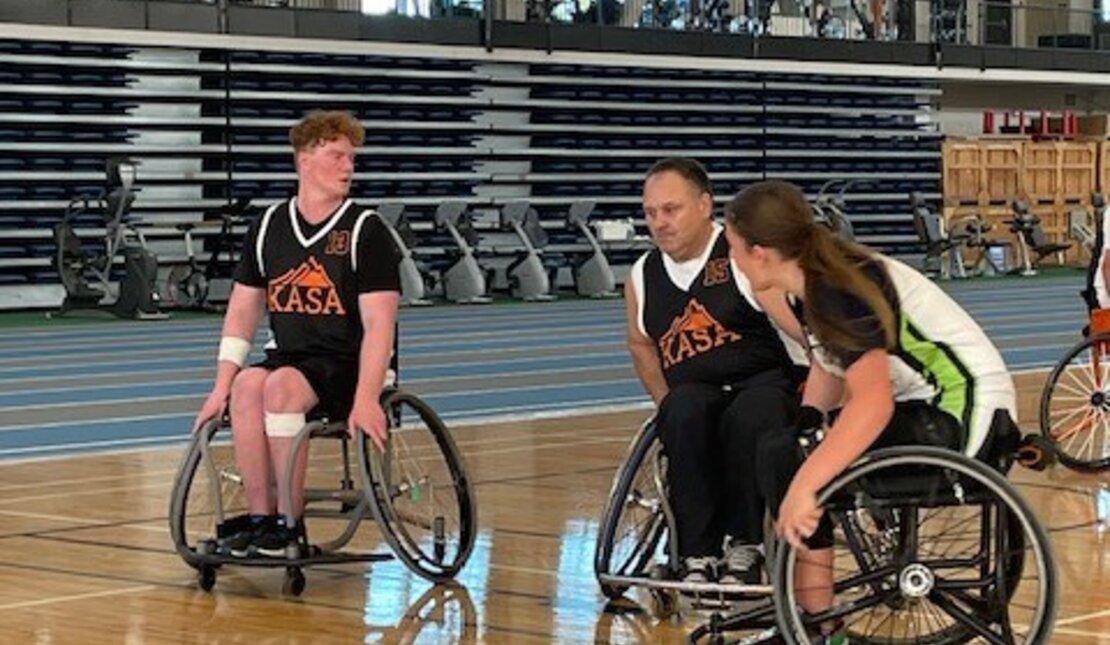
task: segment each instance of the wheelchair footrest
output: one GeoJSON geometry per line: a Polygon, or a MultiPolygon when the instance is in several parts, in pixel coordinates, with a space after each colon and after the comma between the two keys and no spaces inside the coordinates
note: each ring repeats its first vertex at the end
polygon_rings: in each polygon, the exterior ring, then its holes
{"type": "Polygon", "coordinates": [[[191,565],[228,565],[262,567],[295,567],[362,562],[373,562],[388,561],[394,559],[394,555],[382,553],[332,552],[323,552],[312,546],[308,549],[315,552],[296,558],[264,556],[266,555],[238,556],[215,553],[193,553],[191,565]]]}
{"type": "Polygon", "coordinates": [[[729,584],[710,582],[689,582],[678,580],[664,580],[635,576],[623,576],[603,574],[598,577],[600,583],[624,586],[637,586],[646,588],[663,590],[695,595],[754,596],[768,596],[773,593],[771,585],[729,584]]]}

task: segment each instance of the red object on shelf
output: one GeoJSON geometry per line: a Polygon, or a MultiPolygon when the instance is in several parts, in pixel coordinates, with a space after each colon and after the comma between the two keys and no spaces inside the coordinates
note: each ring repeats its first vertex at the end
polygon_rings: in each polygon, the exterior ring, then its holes
{"type": "Polygon", "coordinates": [[[1029,135],[1036,139],[1072,139],[1078,135],[1078,118],[1074,111],[1068,110],[1062,111],[1040,110],[1035,113],[1036,122],[1033,121],[1033,114],[1027,115],[1025,110],[1009,111],[1011,110],[1000,111],[1002,116],[1000,128],[998,122],[997,111],[987,110],[983,112],[982,134],[996,134],[1029,135]]]}

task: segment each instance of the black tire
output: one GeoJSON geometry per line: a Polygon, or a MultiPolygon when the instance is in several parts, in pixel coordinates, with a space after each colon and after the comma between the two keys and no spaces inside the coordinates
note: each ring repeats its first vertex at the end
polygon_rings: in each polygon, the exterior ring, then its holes
{"type": "Polygon", "coordinates": [[[477,514],[473,488],[457,447],[446,426],[434,411],[416,395],[400,390],[389,390],[383,393],[382,406],[390,423],[390,434],[385,453],[380,452],[362,432],[358,432],[359,460],[365,488],[371,498],[371,508],[385,539],[399,559],[413,572],[433,582],[444,582],[454,577],[465,564],[473,548],[477,533],[477,514]],[[451,507],[435,510],[446,514],[435,515],[431,526],[424,526],[421,517],[404,512],[408,502],[421,503],[426,490],[433,504],[439,488],[449,491],[443,496],[451,507]],[[429,467],[426,453],[418,462],[411,455],[410,445],[422,444],[437,451],[441,459],[429,467]],[[412,474],[419,467],[422,473],[414,480],[412,474]]]}
{"type": "MultiPolygon", "coordinates": [[[[776,560],[773,581],[776,618],[787,644],[809,643],[817,622],[839,620],[847,626],[850,642],[877,645],[927,644],[950,645],[968,642],[977,636],[975,629],[1001,630],[1002,616],[1015,633],[1013,642],[1028,645],[1045,643],[1053,628],[1058,593],[1055,565],[1048,536],[1029,507],[1002,475],[984,464],[957,453],[936,447],[894,447],[870,453],[839,476],[818,495],[818,504],[834,513],[834,525],[850,511],[875,518],[892,509],[885,519],[874,523],[874,535],[886,534],[893,549],[863,557],[848,539],[839,539],[833,550],[849,545],[850,554],[838,562],[834,553],[834,604],[823,616],[811,617],[800,610],[794,584],[798,554],[789,544],[783,542],[776,560]],[[918,487],[912,508],[906,505],[905,492],[884,500],[881,494],[872,496],[874,481],[890,482],[913,469],[928,472],[935,488],[918,487]],[[926,520],[950,511],[956,519],[941,522],[939,528],[919,530],[926,520]],[[909,580],[924,569],[926,582],[914,596],[909,580]],[[992,535],[985,557],[981,537],[984,530],[992,535]],[[905,519],[912,516],[911,542],[906,542],[905,519]],[[860,573],[846,574],[847,566],[860,563],[860,573]],[[874,633],[859,633],[876,625],[874,633]],[[907,552],[899,548],[912,543],[907,552]]],[[[837,528],[845,535],[858,532],[858,528],[837,528]]]]}
{"type": "Polygon", "coordinates": [[[296,597],[300,596],[303,592],[306,586],[306,580],[301,567],[287,567],[282,589],[283,594],[287,596],[296,597]]]}
{"type": "Polygon", "coordinates": [[[205,424],[194,433],[175,476],[169,512],[170,533],[177,553],[191,566],[197,569],[200,560],[196,554],[211,552],[212,541],[216,536],[216,520],[214,475],[218,484],[222,512],[230,515],[245,512],[245,502],[234,465],[232,445],[212,446],[212,439],[224,427],[221,422],[213,420],[205,424]],[[206,445],[213,470],[206,465],[201,469],[206,445]]]}
{"type": "MultiPolygon", "coordinates": [[[[636,576],[647,576],[660,543],[670,534],[668,515],[664,511],[666,499],[652,499],[652,494],[665,495],[665,491],[651,490],[639,490],[637,477],[643,467],[653,468],[653,464],[645,462],[661,448],[653,422],[647,422],[634,439],[623,464],[618,469],[601,519],[595,553],[594,570],[603,593],[610,599],[617,599],[627,590],[627,586],[602,582],[601,577],[605,575],[636,576]],[[635,505],[659,503],[659,507],[650,513],[645,513],[644,522],[637,522],[628,549],[617,549],[618,532],[631,495],[635,505]]],[[[673,550],[673,540],[667,540],[668,546],[673,550]]],[[[671,554],[669,565],[675,565],[671,554]]]]}
{"type": "Polygon", "coordinates": [[[208,565],[202,565],[197,571],[197,577],[198,587],[205,592],[210,592],[215,586],[217,575],[215,567],[208,565]]]}
{"type": "Polygon", "coordinates": [[[1089,337],[1072,347],[1056,365],[1045,382],[1040,401],[1040,432],[1050,442],[1059,461],[1067,467],[1083,472],[1099,472],[1110,468],[1110,385],[1110,333],[1089,337]]]}
{"type": "Polygon", "coordinates": [[[204,273],[187,265],[176,265],[168,274],[166,282],[166,304],[173,307],[184,308],[192,308],[201,306],[207,300],[208,282],[204,273]]]}

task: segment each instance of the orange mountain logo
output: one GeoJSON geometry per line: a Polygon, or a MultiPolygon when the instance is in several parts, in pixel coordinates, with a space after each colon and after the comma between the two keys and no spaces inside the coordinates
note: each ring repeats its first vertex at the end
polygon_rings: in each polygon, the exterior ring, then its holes
{"type": "Polygon", "coordinates": [[[668,331],[659,339],[658,344],[663,363],[663,368],[667,369],[688,359],[729,343],[741,340],[741,335],[727,329],[717,321],[697,299],[692,299],[681,316],[675,317],[668,331]]]}
{"type": "Polygon", "coordinates": [[[274,313],[292,313],[316,315],[345,315],[346,312],[335,286],[324,267],[312,256],[306,261],[268,283],[268,302],[269,310],[274,313]]]}

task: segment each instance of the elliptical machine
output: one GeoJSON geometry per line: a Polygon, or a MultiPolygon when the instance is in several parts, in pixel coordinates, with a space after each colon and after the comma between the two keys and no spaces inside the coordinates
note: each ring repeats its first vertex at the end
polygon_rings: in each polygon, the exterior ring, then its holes
{"type": "Polygon", "coordinates": [[[516,258],[507,268],[506,272],[512,296],[527,301],[554,301],[555,297],[551,292],[551,281],[541,257],[542,250],[547,244],[547,236],[540,223],[538,214],[527,202],[519,201],[506,204],[500,212],[500,222],[503,230],[514,232],[523,248],[516,258]]]}
{"type": "Polygon", "coordinates": [[[589,254],[573,264],[574,282],[578,295],[594,298],[608,298],[620,296],[616,289],[616,282],[614,273],[596,237],[588,226],[588,221],[596,205],[594,201],[578,201],[571,204],[567,214],[567,222],[570,228],[577,230],[585,239],[590,248],[589,254]]]}
{"type": "Polygon", "coordinates": [[[386,203],[379,206],[377,211],[394,241],[401,255],[398,268],[402,290],[401,304],[411,306],[427,306],[432,304],[431,300],[426,299],[426,280],[419,267],[412,250],[416,243],[415,234],[404,212],[405,206],[399,203],[386,203]]]}
{"type": "Polygon", "coordinates": [[[62,220],[52,228],[56,247],[55,267],[66,293],[61,306],[54,316],[61,316],[73,311],[104,311],[120,318],[148,320],[165,319],[169,316],[159,310],[159,297],[156,286],[157,274],[157,258],[148,248],[143,235],[125,220],[135,196],[134,185],[136,174],[136,165],[128,159],[112,158],[106,162],[107,188],[95,201],[105,224],[104,248],[99,252],[87,254],[74,230],[77,218],[91,209],[87,196],[70,201],[62,220]],[[112,271],[117,255],[122,259],[124,274],[117,287],[112,285],[112,271]],[[111,302],[101,304],[105,298],[111,302]]]}
{"type": "Polygon", "coordinates": [[[436,227],[447,232],[455,243],[456,247],[450,251],[450,265],[442,272],[441,281],[445,296],[448,300],[461,304],[484,304],[493,301],[487,294],[487,283],[485,274],[477,260],[474,248],[479,240],[478,232],[474,230],[471,221],[471,216],[465,203],[449,201],[440,204],[435,213],[434,219],[436,227]]]}

